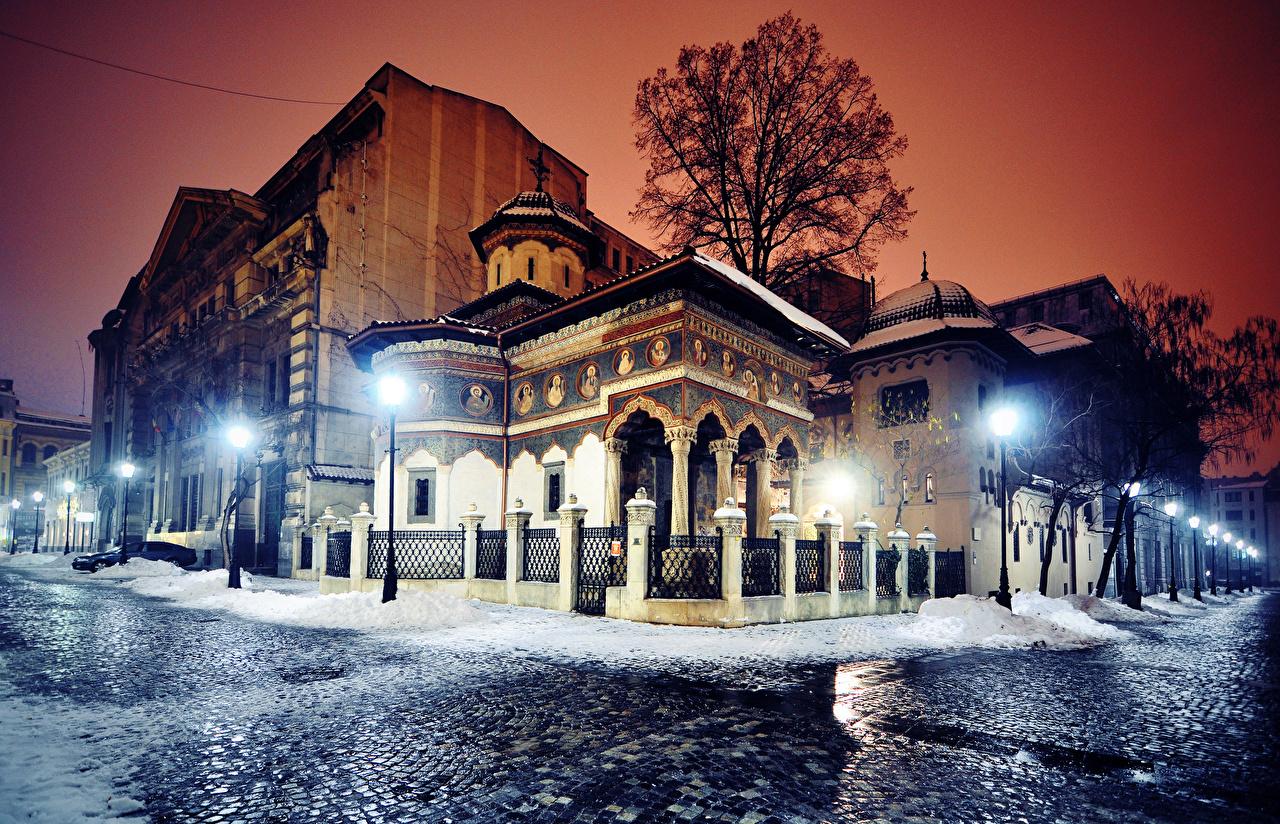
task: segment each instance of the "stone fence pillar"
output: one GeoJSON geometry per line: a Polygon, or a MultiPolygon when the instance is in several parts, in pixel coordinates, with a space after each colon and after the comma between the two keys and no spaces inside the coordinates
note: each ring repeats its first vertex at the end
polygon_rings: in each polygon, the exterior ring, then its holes
{"type": "Polygon", "coordinates": [[[800,520],[784,506],[775,514],[770,517],[768,523],[770,534],[776,535],[779,543],[780,563],[780,591],[784,599],[784,617],[793,618],[796,614],[796,538],[800,520]]]}
{"type": "Polygon", "coordinates": [[[472,579],[476,578],[478,542],[478,532],[485,518],[484,514],[479,512],[476,503],[472,502],[461,516],[464,533],[463,540],[464,579],[472,579]]]}
{"type": "Polygon", "coordinates": [[[937,537],[926,524],[921,532],[916,535],[916,545],[924,549],[927,555],[927,576],[928,598],[936,597],[936,588],[935,584],[936,574],[936,563],[937,537]]]}
{"type": "Polygon", "coordinates": [[[333,514],[332,507],[327,506],[322,514],[317,520],[313,527],[313,563],[317,571],[317,580],[327,574],[327,540],[331,530],[339,519],[333,514]]]}
{"type": "Polygon", "coordinates": [[[742,542],[746,529],[746,512],[737,507],[734,498],[726,498],[723,507],[714,512],[713,521],[720,530],[722,539],[721,578],[722,576],[721,597],[729,602],[728,615],[739,615],[742,596],[742,542]]]}
{"type": "MultiPolygon", "coordinates": [[[[290,537],[290,578],[297,578],[300,567],[302,545],[306,527],[301,517],[290,517],[284,521],[290,537]]],[[[313,544],[312,563],[311,569],[314,569],[314,546],[313,544]]]]}
{"type": "Polygon", "coordinates": [[[861,541],[863,549],[863,585],[867,606],[867,614],[875,614],[878,609],[878,599],[876,589],[876,557],[878,549],[878,525],[870,519],[870,515],[864,512],[860,519],[854,526],[855,532],[857,536],[856,540],[861,541]]]}
{"type": "Polygon", "coordinates": [[[350,558],[350,576],[352,583],[352,591],[360,591],[367,574],[368,548],[369,532],[374,521],[374,517],[366,502],[360,502],[359,511],[350,517],[351,529],[350,558]]]}
{"type": "Polygon", "coordinates": [[[840,514],[829,509],[823,512],[813,525],[817,539],[823,541],[826,553],[827,589],[831,596],[829,614],[834,618],[841,613],[841,599],[843,595],[840,591],[840,562],[841,558],[840,545],[843,540],[843,519],[840,514]]]}
{"type": "Polygon", "coordinates": [[[644,602],[647,594],[647,575],[650,551],[650,529],[656,523],[656,503],[648,498],[645,489],[641,487],[637,489],[634,497],[626,503],[627,545],[627,576],[622,617],[634,620],[646,620],[647,610],[644,602]]]}
{"type": "Polygon", "coordinates": [[[890,549],[898,551],[898,562],[895,574],[895,580],[898,591],[897,599],[899,612],[906,612],[909,608],[909,599],[907,583],[907,572],[908,554],[910,547],[910,535],[902,527],[901,523],[897,523],[894,529],[885,535],[890,549]]]}
{"type": "Polygon", "coordinates": [[[506,590],[508,603],[516,604],[516,583],[524,566],[524,545],[523,534],[532,516],[532,512],[524,507],[523,499],[517,498],[514,503],[514,507],[505,513],[505,527],[507,534],[507,551],[506,590]]]}
{"type": "Polygon", "coordinates": [[[570,493],[566,502],[558,509],[559,517],[559,583],[560,587],[557,602],[557,608],[563,611],[572,611],[575,605],[579,569],[578,556],[580,549],[580,530],[587,513],[587,507],[579,503],[576,494],[570,493]]]}

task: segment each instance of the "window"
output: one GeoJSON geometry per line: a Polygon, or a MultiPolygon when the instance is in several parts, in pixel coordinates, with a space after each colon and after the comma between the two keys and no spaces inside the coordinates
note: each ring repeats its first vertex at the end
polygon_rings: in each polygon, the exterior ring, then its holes
{"type": "Polygon", "coordinates": [[[527,280],[532,281],[534,280],[535,272],[535,259],[530,257],[527,261],[527,280]]]}
{"type": "MultiPolygon", "coordinates": [[[[995,481],[994,471],[989,469],[987,473],[988,481],[988,488],[992,493],[994,495],[998,496],[999,491],[995,481]]],[[[997,505],[998,503],[998,497],[997,498],[997,505]]]]}
{"type": "Polygon", "coordinates": [[[273,360],[268,360],[265,364],[264,372],[263,391],[263,407],[269,410],[274,408],[277,379],[277,363],[273,360]]]}
{"type": "Polygon", "coordinates": [[[900,479],[900,490],[901,500],[904,504],[909,502],[909,477],[904,473],[900,479]]]}
{"type": "Polygon", "coordinates": [[[934,486],[935,478],[934,474],[932,472],[925,474],[925,503],[932,503],[936,500],[934,486]]]}
{"type": "Polygon", "coordinates": [[[42,456],[44,460],[48,460],[57,454],[58,450],[56,446],[52,445],[46,445],[43,450],[42,456]]]}
{"type": "Polygon", "coordinates": [[[21,453],[22,461],[22,465],[30,465],[35,463],[37,458],[37,450],[34,444],[29,443],[23,445],[21,453]]]}
{"type": "Polygon", "coordinates": [[[498,262],[496,265],[496,284],[500,285],[502,282],[502,263],[498,262]]]}
{"type": "Polygon", "coordinates": [[[1229,503],[1238,503],[1242,502],[1242,495],[1241,491],[1225,492],[1224,498],[1224,502],[1229,503]]]}
{"type": "Polygon", "coordinates": [[[563,284],[565,288],[570,288],[570,268],[568,265],[564,265],[563,270],[563,284]]]}
{"type": "Polygon", "coordinates": [[[1248,499],[1252,503],[1255,499],[1255,491],[1253,490],[1249,490],[1249,494],[1248,499]]]}
{"type": "MultiPolygon", "coordinates": [[[[1045,531],[1042,527],[1039,531],[1039,561],[1043,562],[1044,560],[1046,545],[1046,540],[1045,531]]],[[[1029,532],[1029,538],[1030,536],[1030,530],[1029,532]]]]}
{"type": "Polygon", "coordinates": [[[1029,307],[1029,317],[1032,322],[1042,322],[1045,317],[1045,308],[1043,304],[1034,304],[1029,307]]]}
{"type": "Polygon", "coordinates": [[[189,478],[183,477],[180,484],[180,500],[177,512],[178,516],[172,526],[175,531],[184,531],[185,527],[185,519],[189,506],[189,478]]]}
{"type": "Polygon", "coordinates": [[[929,393],[927,380],[920,379],[897,385],[884,387],[880,390],[880,413],[878,425],[882,427],[891,427],[924,421],[929,412],[929,393]]]}
{"type": "Polygon", "coordinates": [[[634,270],[634,264],[632,256],[628,255],[626,257],[626,270],[628,273],[634,270]]]}
{"type": "Polygon", "coordinates": [[[113,424],[109,422],[104,422],[103,429],[103,455],[105,460],[110,460],[112,451],[112,446],[113,424]]]}
{"type": "Polygon", "coordinates": [[[988,489],[986,477],[986,470],[980,467],[979,472],[979,478],[980,492],[987,493],[988,489]]]}
{"type": "Polygon", "coordinates": [[[1225,517],[1227,521],[1243,521],[1243,510],[1227,510],[1225,517]]]}
{"type": "Polygon", "coordinates": [[[1013,537],[1013,561],[1016,562],[1020,561],[1020,539],[1021,531],[1015,527],[1013,537]]]}
{"type": "Polygon", "coordinates": [[[192,474],[189,480],[189,499],[186,518],[186,528],[189,530],[198,528],[198,520],[200,513],[201,478],[199,474],[192,474]]]}
{"type": "Polygon", "coordinates": [[[1065,529],[1061,529],[1060,532],[1060,541],[1062,557],[1062,563],[1068,563],[1067,533],[1065,529]]]}
{"type": "Polygon", "coordinates": [[[278,383],[277,381],[276,397],[277,403],[281,406],[287,406],[289,402],[290,382],[290,356],[287,354],[279,356],[277,369],[278,383]]]}
{"type": "Polygon", "coordinates": [[[885,486],[883,478],[879,478],[877,481],[877,505],[883,506],[885,503],[885,486]]]}
{"type": "Polygon", "coordinates": [[[548,519],[559,519],[558,509],[564,501],[565,473],[564,463],[549,463],[544,465],[544,517],[548,519]]]}
{"type": "Polygon", "coordinates": [[[436,521],[436,504],[437,480],[435,468],[413,470],[409,471],[409,486],[412,499],[408,521],[412,523],[431,522],[436,521]]]}
{"type": "Polygon", "coordinates": [[[1093,292],[1082,292],[1077,295],[1077,306],[1080,311],[1089,311],[1092,309],[1093,299],[1093,292]]]}
{"type": "Polygon", "coordinates": [[[995,458],[995,447],[994,440],[987,437],[986,444],[987,459],[992,460],[995,458]]]}
{"type": "Polygon", "coordinates": [[[612,268],[616,271],[621,271],[621,258],[619,250],[613,248],[612,253],[612,268]]]}

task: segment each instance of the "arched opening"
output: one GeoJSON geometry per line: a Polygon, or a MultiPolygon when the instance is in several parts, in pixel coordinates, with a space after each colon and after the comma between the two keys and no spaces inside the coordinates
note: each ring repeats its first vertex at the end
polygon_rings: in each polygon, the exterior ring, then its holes
{"type": "Polygon", "coordinates": [[[672,502],[671,497],[672,459],[671,452],[664,440],[664,428],[662,422],[642,410],[631,414],[617,430],[614,437],[626,445],[621,460],[620,492],[623,501],[629,500],[641,486],[657,507],[657,527],[665,532],[671,523],[672,502]]]}
{"type": "Polygon", "coordinates": [[[754,424],[750,424],[739,434],[734,476],[735,484],[735,497],[746,512],[746,528],[748,537],[766,534],[768,518],[771,514],[771,500],[772,456],[764,438],[754,424]]]}
{"type": "Polygon", "coordinates": [[[698,423],[696,429],[696,439],[691,449],[689,459],[690,523],[694,532],[698,534],[711,534],[715,529],[714,512],[725,504],[720,497],[720,480],[717,459],[725,463],[725,473],[729,472],[734,457],[724,426],[714,414],[708,413],[698,423]],[[717,452],[728,452],[722,458],[717,458],[717,452]]]}

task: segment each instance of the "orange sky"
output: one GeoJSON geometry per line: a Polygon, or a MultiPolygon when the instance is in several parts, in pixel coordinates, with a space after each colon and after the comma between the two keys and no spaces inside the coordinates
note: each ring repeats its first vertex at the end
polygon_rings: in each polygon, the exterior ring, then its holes
{"type": "MultiPolygon", "coordinates": [[[[1250,313],[1280,314],[1273,237],[1279,216],[1280,14],[1274,4],[1074,3],[798,3],[788,6],[800,17],[818,24],[835,54],[855,57],[876,80],[882,100],[912,144],[895,171],[915,191],[909,240],[885,251],[879,276],[888,290],[915,280],[923,247],[936,276],[959,280],[989,300],[1101,272],[1114,278],[1165,279],[1182,289],[1209,288],[1217,299],[1219,324],[1237,324],[1250,313]]],[[[770,3],[376,3],[320,2],[275,9],[268,3],[10,3],[0,6],[0,29],[94,56],[192,80],[276,95],[347,101],[383,61],[392,61],[419,78],[504,104],[534,132],[590,171],[589,206],[624,228],[645,168],[632,146],[631,104],[637,80],[673,60],[682,43],[745,39],[760,21],[789,7],[770,3]]],[[[254,190],[337,109],[230,98],[133,76],[0,40],[0,375],[12,376],[26,405],[79,411],[81,386],[75,342],[94,328],[147,257],[178,185],[254,190]]],[[[1280,443],[1272,443],[1258,462],[1266,468],[1280,458],[1280,443]]]]}

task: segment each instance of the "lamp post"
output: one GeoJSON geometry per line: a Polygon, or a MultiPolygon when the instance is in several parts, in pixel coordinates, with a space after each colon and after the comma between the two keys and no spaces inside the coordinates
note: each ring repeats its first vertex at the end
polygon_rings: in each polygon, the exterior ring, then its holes
{"type": "Polygon", "coordinates": [[[1210,537],[1207,543],[1212,547],[1211,554],[1211,579],[1211,586],[1210,591],[1212,595],[1217,595],[1216,565],[1217,545],[1217,536],[1219,529],[1218,524],[1214,523],[1209,526],[1208,530],[1210,537]]]}
{"type": "Polygon", "coordinates": [[[387,553],[382,598],[383,603],[395,600],[398,587],[398,577],[395,561],[394,530],[395,507],[396,423],[396,413],[399,406],[404,400],[407,390],[405,382],[398,375],[385,375],[378,383],[378,402],[389,410],[389,450],[387,540],[387,553]]]}
{"type": "Polygon", "coordinates": [[[76,488],[76,484],[72,481],[68,479],[63,482],[63,488],[66,495],[65,524],[65,532],[64,555],[69,554],[70,548],[70,540],[72,527],[71,504],[71,496],[76,488]]]}
{"type": "Polygon", "coordinates": [[[230,444],[236,452],[236,462],[232,493],[232,514],[234,526],[230,540],[229,553],[228,588],[241,588],[241,571],[238,535],[239,531],[238,512],[243,494],[242,488],[243,460],[244,451],[252,441],[254,435],[249,428],[241,423],[229,427],[226,434],[230,444]]]}
{"type": "Polygon", "coordinates": [[[1225,545],[1226,579],[1226,587],[1225,594],[1229,595],[1233,593],[1231,574],[1232,533],[1226,531],[1223,536],[1223,540],[1225,545]]]}
{"type": "Polygon", "coordinates": [[[1188,525],[1191,530],[1193,549],[1193,562],[1195,572],[1193,590],[1193,598],[1198,601],[1203,601],[1203,596],[1201,588],[1200,556],[1198,550],[1197,533],[1200,523],[1200,518],[1194,514],[1188,520],[1188,525]]]}
{"type": "Polygon", "coordinates": [[[21,507],[21,501],[15,497],[10,503],[11,512],[10,523],[10,547],[9,554],[13,555],[16,551],[16,532],[18,511],[21,507]]]}
{"type": "Polygon", "coordinates": [[[1169,598],[1171,602],[1178,602],[1178,594],[1176,578],[1176,566],[1174,545],[1175,539],[1175,521],[1178,510],[1178,503],[1169,500],[1162,509],[1169,518],[1169,598]]]}
{"type": "Polygon", "coordinates": [[[1248,575],[1249,577],[1249,591],[1253,593],[1254,580],[1256,573],[1255,562],[1257,555],[1257,551],[1253,546],[1249,546],[1246,551],[1249,559],[1248,575]]]}
{"type": "Polygon", "coordinates": [[[1008,439],[1016,428],[1018,420],[1017,411],[1011,407],[997,408],[989,417],[989,425],[992,432],[1000,441],[1000,474],[1001,516],[1001,566],[998,592],[996,596],[997,603],[1006,608],[1011,610],[1011,596],[1008,575],[1007,545],[1008,541],[1008,518],[1009,500],[1007,484],[1007,449],[1008,439]]]}
{"type": "Polygon", "coordinates": [[[120,551],[119,565],[127,564],[128,559],[127,549],[128,527],[128,516],[131,479],[135,476],[136,468],[131,462],[125,461],[119,465],[117,472],[124,481],[124,494],[122,512],[120,551]]]}
{"type": "Polygon", "coordinates": [[[39,553],[39,540],[41,529],[40,516],[45,495],[42,490],[37,490],[32,494],[32,498],[35,504],[35,529],[32,553],[39,553]]]}

